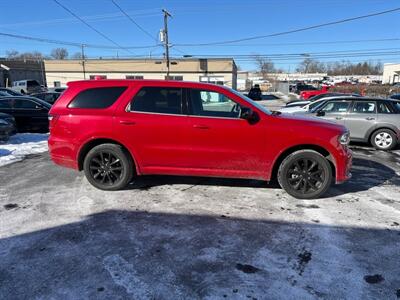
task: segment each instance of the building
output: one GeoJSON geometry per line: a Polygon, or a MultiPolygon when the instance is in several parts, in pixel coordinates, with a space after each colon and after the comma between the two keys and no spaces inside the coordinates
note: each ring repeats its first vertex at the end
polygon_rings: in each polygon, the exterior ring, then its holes
{"type": "Polygon", "coordinates": [[[12,82],[15,81],[29,79],[33,79],[37,80],[40,84],[45,85],[46,83],[46,79],[44,69],[44,65],[42,61],[30,60],[24,60],[2,59],[0,57],[0,87],[4,87],[11,86],[12,82]]]}
{"type": "MultiPolygon", "coordinates": [[[[167,79],[167,70],[165,61],[158,59],[86,59],[85,61],[79,60],[44,60],[46,78],[49,87],[56,86],[65,86],[67,82],[86,79],[167,79]]],[[[228,86],[237,89],[237,68],[233,58],[198,59],[190,58],[188,59],[172,59],[170,66],[170,74],[169,79],[191,81],[214,83],[228,86]]]]}
{"type": "Polygon", "coordinates": [[[383,79],[383,83],[385,84],[389,84],[400,83],[400,63],[386,63],[385,65],[384,63],[383,79]]]}

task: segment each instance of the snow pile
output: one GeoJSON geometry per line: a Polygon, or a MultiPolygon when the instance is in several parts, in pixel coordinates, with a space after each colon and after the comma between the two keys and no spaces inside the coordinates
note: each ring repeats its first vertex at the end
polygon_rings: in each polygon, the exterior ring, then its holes
{"type": "Polygon", "coordinates": [[[23,160],[27,155],[36,154],[48,151],[48,146],[47,142],[48,138],[48,134],[21,133],[13,136],[6,142],[0,143],[0,166],[2,166],[23,160]]]}

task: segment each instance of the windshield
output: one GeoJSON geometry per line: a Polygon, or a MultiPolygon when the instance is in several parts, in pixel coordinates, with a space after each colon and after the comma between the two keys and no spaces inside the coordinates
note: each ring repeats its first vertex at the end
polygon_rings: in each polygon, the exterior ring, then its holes
{"type": "Polygon", "coordinates": [[[271,115],[272,113],[267,108],[252,100],[246,96],[242,94],[237,91],[230,88],[224,87],[225,88],[231,92],[238,96],[243,100],[247,102],[253,106],[254,106],[258,109],[266,114],[271,115]]]}
{"type": "Polygon", "coordinates": [[[35,80],[30,80],[28,81],[27,82],[27,86],[30,87],[36,87],[41,85],[35,80]]]}

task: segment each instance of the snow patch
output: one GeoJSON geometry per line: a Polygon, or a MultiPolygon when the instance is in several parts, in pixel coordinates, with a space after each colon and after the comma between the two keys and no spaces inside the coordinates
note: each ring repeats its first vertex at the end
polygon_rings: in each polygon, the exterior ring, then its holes
{"type": "Polygon", "coordinates": [[[48,146],[47,142],[48,138],[48,134],[21,133],[10,137],[9,141],[5,143],[0,143],[0,167],[6,165],[16,162],[21,161],[28,155],[36,154],[41,153],[48,151],[48,146]]]}

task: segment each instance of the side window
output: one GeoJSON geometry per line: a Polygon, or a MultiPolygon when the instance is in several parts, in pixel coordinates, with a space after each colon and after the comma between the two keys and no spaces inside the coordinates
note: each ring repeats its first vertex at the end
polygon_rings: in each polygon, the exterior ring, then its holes
{"type": "Polygon", "coordinates": [[[14,104],[14,108],[17,109],[37,109],[38,104],[30,100],[21,100],[17,99],[19,100],[15,100],[14,104]]]}
{"type": "Polygon", "coordinates": [[[190,92],[190,106],[192,115],[205,116],[217,117],[234,118],[239,118],[241,109],[240,105],[230,99],[226,96],[217,92],[196,89],[192,89],[190,92]]]}
{"type": "Polygon", "coordinates": [[[394,113],[394,111],[392,107],[386,103],[382,101],[379,101],[378,104],[378,113],[387,114],[394,113]]]}
{"type": "Polygon", "coordinates": [[[182,88],[156,87],[143,87],[134,97],[130,105],[130,111],[144,112],[166,114],[182,114],[182,88]]]}
{"type": "Polygon", "coordinates": [[[354,113],[362,113],[369,114],[376,113],[376,102],[374,101],[355,101],[354,104],[352,111],[354,113]]]}
{"type": "Polygon", "coordinates": [[[10,109],[12,108],[11,103],[8,99],[5,99],[1,100],[0,98],[0,109],[10,109]]]}
{"type": "Polygon", "coordinates": [[[327,103],[326,103],[322,109],[322,111],[326,112],[327,113],[344,113],[348,110],[350,103],[349,101],[331,101],[327,103]]]}
{"type": "Polygon", "coordinates": [[[128,87],[105,87],[103,88],[93,88],[84,90],[75,96],[68,106],[70,108],[98,109],[103,109],[108,107],[115,103],[116,101],[127,88],[128,87]]]}

